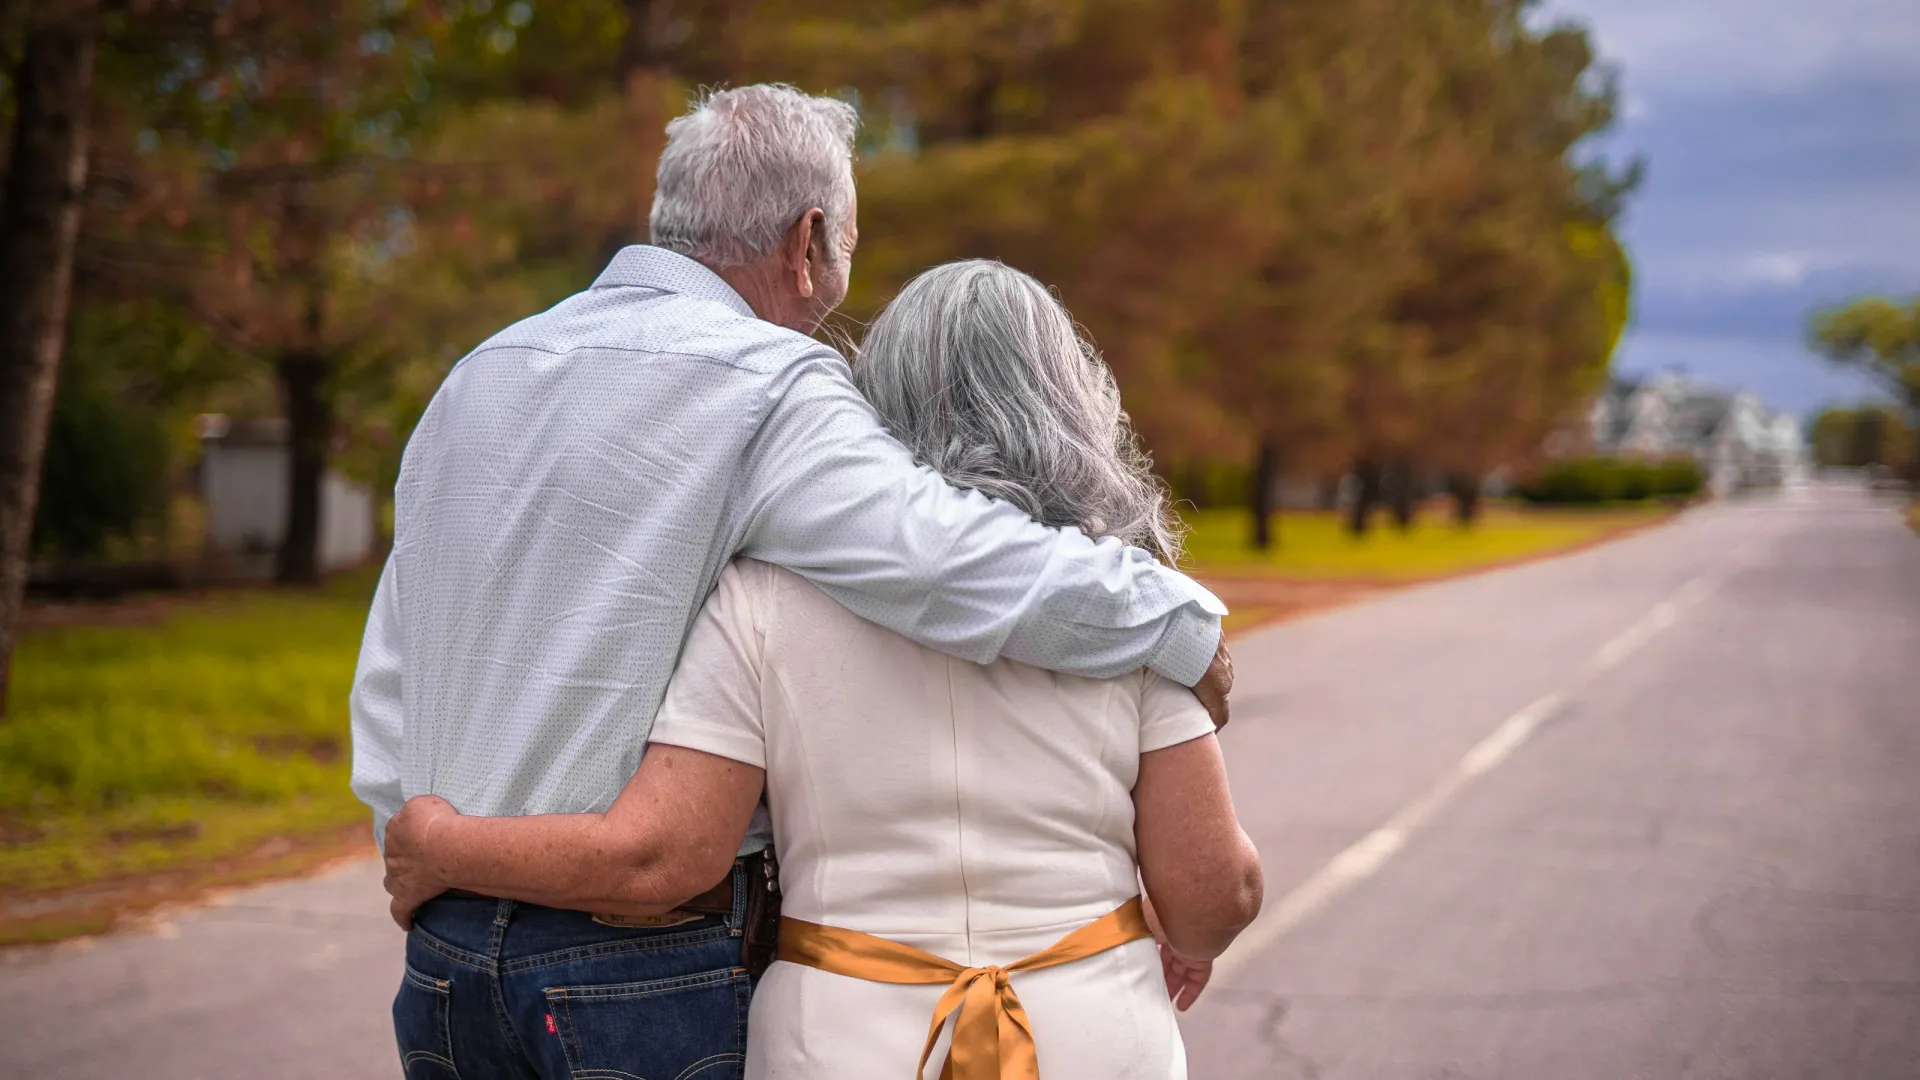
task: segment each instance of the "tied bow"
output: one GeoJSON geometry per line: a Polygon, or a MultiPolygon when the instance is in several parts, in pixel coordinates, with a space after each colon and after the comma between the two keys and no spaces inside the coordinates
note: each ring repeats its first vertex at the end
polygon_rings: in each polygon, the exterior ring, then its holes
{"type": "Polygon", "coordinates": [[[1114,911],[1064,937],[1049,948],[1009,965],[966,968],[922,950],[864,933],[782,917],[777,959],[851,977],[898,985],[948,985],[935,1008],[917,1076],[921,1080],[940,1034],[952,1018],[955,1032],[939,1080],[1040,1080],[1030,1021],[1009,979],[1010,974],[1067,964],[1150,935],[1138,896],[1114,911]]]}

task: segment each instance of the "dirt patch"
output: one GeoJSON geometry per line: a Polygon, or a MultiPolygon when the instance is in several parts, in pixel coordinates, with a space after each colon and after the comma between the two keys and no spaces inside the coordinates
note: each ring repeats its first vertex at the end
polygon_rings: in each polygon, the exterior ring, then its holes
{"type": "Polygon", "coordinates": [[[203,829],[198,821],[185,821],[171,824],[153,824],[137,827],[113,830],[106,835],[109,843],[116,845],[155,841],[161,842],[190,840],[198,837],[203,829]]]}
{"type": "Polygon", "coordinates": [[[189,598],[179,595],[153,595],[110,601],[79,602],[49,601],[29,601],[21,613],[20,626],[23,631],[38,631],[78,626],[130,627],[159,625],[167,620],[189,598]]]}
{"type": "Polygon", "coordinates": [[[137,926],[160,909],[198,902],[215,890],[310,874],[342,860],[370,856],[376,851],[365,823],[309,837],[272,837],[239,856],[174,867],[164,871],[123,877],[72,888],[15,894],[0,898],[0,946],[43,943],[137,926]]]}
{"type": "Polygon", "coordinates": [[[328,737],[276,736],[260,736],[253,740],[254,749],[264,757],[280,759],[304,757],[320,765],[335,764],[343,755],[343,746],[338,738],[328,737]]]}

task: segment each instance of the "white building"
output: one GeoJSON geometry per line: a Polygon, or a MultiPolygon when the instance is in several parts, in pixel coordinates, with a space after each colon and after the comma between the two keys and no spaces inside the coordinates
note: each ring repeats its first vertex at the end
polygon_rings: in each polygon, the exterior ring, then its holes
{"type": "Polygon", "coordinates": [[[1722,496],[1757,488],[1770,488],[1800,482],[1808,475],[1810,458],[1800,423],[1792,416],[1770,413],[1752,394],[1723,392],[1674,374],[1664,374],[1637,381],[1615,380],[1594,403],[1590,418],[1593,447],[1600,453],[1653,459],[1687,455],[1699,464],[1711,493],[1722,496]]]}
{"type": "MultiPolygon", "coordinates": [[[[268,575],[287,531],[289,473],[287,426],[283,420],[231,422],[224,416],[201,417],[202,458],[199,469],[199,490],[206,504],[208,553],[243,574],[268,575]]],[[[323,572],[366,563],[376,551],[375,502],[367,489],[328,469],[322,481],[318,557],[323,572]]]]}

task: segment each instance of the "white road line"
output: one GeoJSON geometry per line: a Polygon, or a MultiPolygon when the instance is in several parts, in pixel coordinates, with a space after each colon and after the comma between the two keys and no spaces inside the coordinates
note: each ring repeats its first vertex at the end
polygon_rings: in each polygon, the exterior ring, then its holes
{"type": "Polygon", "coordinates": [[[1223,985],[1267,949],[1343,893],[1377,873],[1421,827],[1470,784],[1505,762],[1557,713],[1576,689],[1637,653],[1719,585],[1724,572],[1694,576],[1620,634],[1602,646],[1578,672],[1567,690],[1546,695],[1509,717],[1471,749],[1425,793],[1396,812],[1387,821],[1332,858],[1327,864],[1263,911],[1215,964],[1214,981],[1223,985]]]}

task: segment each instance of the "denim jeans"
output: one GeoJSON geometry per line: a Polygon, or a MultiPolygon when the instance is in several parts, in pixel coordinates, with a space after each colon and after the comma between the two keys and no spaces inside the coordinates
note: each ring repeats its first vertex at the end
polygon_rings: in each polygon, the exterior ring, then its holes
{"type": "Polygon", "coordinates": [[[392,1011],[406,1080],[736,1080],[743,1075],[750,982],[741,958],[748,880],[736,864],[733,912],[662,929],[615,927],[596,922],[587,914],[504,900],[443,895],[420,908],[407,942],[405,971],[392,1011]]]}

